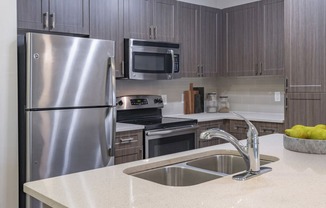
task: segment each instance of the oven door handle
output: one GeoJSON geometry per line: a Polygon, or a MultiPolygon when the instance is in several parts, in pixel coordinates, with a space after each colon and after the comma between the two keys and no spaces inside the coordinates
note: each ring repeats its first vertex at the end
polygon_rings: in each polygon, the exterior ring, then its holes
{"type": "Polygon", "coordinates": [[[197,129],[199,127],[196,125],[192,125],[190,126],[185,126],[187,127],[173,129],[160,131],[148,131],[146,132],[146,136],[150,136],[163,135],[167,135],[169,134],[181,132],[191,130],[197,129]]]}

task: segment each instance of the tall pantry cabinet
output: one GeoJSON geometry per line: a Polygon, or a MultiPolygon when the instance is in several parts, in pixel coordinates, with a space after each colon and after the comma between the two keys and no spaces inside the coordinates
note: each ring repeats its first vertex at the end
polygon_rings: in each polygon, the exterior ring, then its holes
{"type": "Polygon", "coordinates": [[[296,124],[311,125],[315,125],[321,123],[326,123],[326,64],[326,34],[325,30],[326,26],[326,0],[285,0],[285,69],[286,73],[285,88],[286,93],[285,106],[285,124],[287,128],[296,124]]]}

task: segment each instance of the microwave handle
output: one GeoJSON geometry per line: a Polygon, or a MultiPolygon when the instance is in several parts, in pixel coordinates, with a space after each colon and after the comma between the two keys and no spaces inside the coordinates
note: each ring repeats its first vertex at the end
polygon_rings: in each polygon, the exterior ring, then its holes
{"type": "Polygon", "coordinates": [[[169,50],[170,55],[171,53],[172,63],[172,80],[174,77],[175,66],[174,51],[173,50],[169,50]]]}

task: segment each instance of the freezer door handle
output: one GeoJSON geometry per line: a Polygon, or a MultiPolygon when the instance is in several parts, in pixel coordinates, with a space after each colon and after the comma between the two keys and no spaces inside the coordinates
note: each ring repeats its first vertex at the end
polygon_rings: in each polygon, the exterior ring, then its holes
{"type": "Polygon", "coordinates": [[[115,70],[114,59],[111,57],[108,58],[107,76],[107,82],[106,93],[107,101],[109,106],[115,106],[116,104],[116,83],[115,85],[116,80],[115,75],[115,70]]]}
{"type": "Polygon", "coordinates": [[[116,109],[114,108],[108,108],[106,113],[105,124],[105,136],[101,137],[100,142],[101,148],[101,152],[103,164],[103,166],[109,166],[114,164],[114,143],[116,131],[116,109]]]}

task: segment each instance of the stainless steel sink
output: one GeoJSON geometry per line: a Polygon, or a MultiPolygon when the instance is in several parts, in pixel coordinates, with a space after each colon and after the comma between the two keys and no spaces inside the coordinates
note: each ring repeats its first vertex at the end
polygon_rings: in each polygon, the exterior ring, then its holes
{"type": "MultiPolygon", "coordinates": [[[[215,155],[205,158],[198,159],[190,162],[185,163],[187,164],[187,165],[207,170],[223,173],[228,174],[232,174],[246,170],[246,166],[244,160],[241,156],[231,155],[215,155]]],[[[269,163],[273,161],[264,160],[260,160],[260,165],[264,165],[269,163]]]]}
{"type": "Polygon", "coordinates": [[[198,184],[215,179],[222,177],[222,176],[214,174],[207,173],[202,171],[199,171],[192,169],[180,166],[167,166],[169,167],[164,167],[155,169],[133,174],[133,176],[144,179],[164,185],[171,186],[189,186],[198,184]]]}
{"type": "MultiPolygon", "coordinates": [[[[132,169],[126,170],[127,174],[143,179],[160,184],[170,186],[189,186],[199,184],[208,181],[220,178],[236,173],[241,172],[246,170],[246,166],[244,161],[242,157],[238,155],[232,154],[216,154],[200,157],[195,157],[191,159],[181,161],[175,164],[168,164],[164,166],[157,167],[150,169],[144,169],[140,171],[137,167],[133,172],[132,169]]],[[[278,158],[270,156],[265,156],[260,160],[260,164],[264,165],[278,160],[278,158]]]]}

